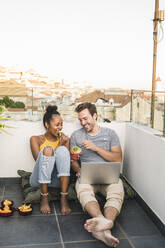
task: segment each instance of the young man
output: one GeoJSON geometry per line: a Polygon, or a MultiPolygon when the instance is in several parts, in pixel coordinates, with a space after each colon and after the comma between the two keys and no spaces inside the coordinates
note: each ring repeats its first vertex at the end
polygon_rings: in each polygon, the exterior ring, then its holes
{"type": "MultiPolygon", "coordinates": [[[[124,195],[123,185],[121,180],[119,178],[119,182],[115,184],[105,185],[100,185],[80,184],[78,179],[76,185],[76,190],[78,198],[83,208],[92,218],[86,221],[84,228],[89,232],[91,232],[94,237],[102,241],[109,246],[117,247],[120,241],[112,235],[110,229],[113,227],[115,219],[120,212],[123,201],[124,195]],[[95,197],[96,192],[102,193],[106,198],[106,202],[104,208],[104,213],[101,212],[100,207],[95,197]]],[[[82,128],[76,131],[71,135],[70,144],[71,150],[73,146],[78,146],[82,149],[82,153],[80,157],[80,162],[122,162],[122,153],[118,136],[115,132],[109,128],[99,127],[97,120],[97,111],[95,105],[87,102],[78,105],[75,110],[78,114],[78,118],[82,127],[82,128]]],[[[76,173],[77,177],[80,177],[80,166],[77,160],[72,160],[72,168],[76,173]]]]}

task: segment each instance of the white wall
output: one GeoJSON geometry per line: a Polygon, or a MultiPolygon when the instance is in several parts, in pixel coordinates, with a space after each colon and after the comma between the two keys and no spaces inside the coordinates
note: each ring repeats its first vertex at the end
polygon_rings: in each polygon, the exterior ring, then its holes
{"type": "Polygon", "coordinates": [[[152,129],[128,123],[126,127],[126,135],[124,151],[124,163],[123,172],[129,182],[136,191],[153,211],[161,220],[165,225],[165,138],[161,137],[155,135],[152,129]]]}
{"type": "MultiPolygon", "coordinates": [[[[0,134],[0,177],[17,177],[17,170],[22,169],[28,171],[32,171],[34,166],[34,162],[33,158],[31,154],[29,140],[32,135],[38,135],[42,134],[46,131],[43,127],[42,121],[35,122],[29,121],[7,121],[6,124],[16,127],[16,129],[11,129],[9,130],[12,135],[0,134]]],[[[100,126],[106,126],[110,127],[116,131],[120,137],[121,143],[122,148],[124,149],[124,136],[125,132],[123,128],[125,127],[124,123],[101,123],[100,126]]],[[[63,130],[66,135],[70,136],[72,132],[80,127],[79,122],[73,121],[75,122],[64,122],[64,126],[63,130]]]]}

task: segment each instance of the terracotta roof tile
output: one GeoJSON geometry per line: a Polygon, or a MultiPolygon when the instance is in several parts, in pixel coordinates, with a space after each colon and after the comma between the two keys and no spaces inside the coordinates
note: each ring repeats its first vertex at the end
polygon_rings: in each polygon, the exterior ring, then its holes
{"type": "Polygon", "coordinates": [[[63,91],[62,90],[61,95],[71,95],[71,92],[67,91],[63,91]]]}
{"type": "Polygon", "coordinates": [[[47,83],[43,81],[33,80],[28,80],[32,85],[39,86],[45,86],[46,84],[47,83]]]}
{"type": "Polygon", "coordinates": [[[51,96],[53,93],[50,91],[43,91],[39,93],[44,95],[48,96],[51,96]]]}
{"type": "Polygon", "coordinates": [[[9,87],[11,88],[7,87],[0,87],[0,95],[1,97],[6,96],[27,96],[27,89],[24,87],[21,88],[20,86],[20,88],[16,87],[9,87]]]}
{"type": "Polygon", "coordinates": [[[105,101],[105,102],[110,100],[111,98],[113,99],[115,104],[120,104],[119,108],[124,106],[129,102],[130,102],[131,98],[129,95],[122,95],[118,94],[120,95],[114,94],[107,94],[107,95],[102,92],[98,90],[96,90],[92,92],[91,93],[85,94],[82,96],[76,99],[77,102],[89,102],[96,103],[98,99],[101,99],[105,101]]]}

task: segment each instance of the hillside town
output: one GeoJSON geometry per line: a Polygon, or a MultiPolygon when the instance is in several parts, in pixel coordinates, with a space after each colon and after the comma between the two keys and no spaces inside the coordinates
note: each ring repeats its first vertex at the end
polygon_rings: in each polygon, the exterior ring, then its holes
{"type": "MultiPolygon", "coordinates": [[[[42,75],[33,69],[30,69],[26,71],[22,71],[16,67],[7,68],[0,66],[0,99],[7,97],[15,101],[23,102],[25,106],[24,108],[8,108],[8,114],[17,119],[37,121],[41,119],[46,106],[49,104],[53,104],[57,105],[59,110],[66,121],[76,120],[76,113],[74,112],[75,106],[79,103],[86,101],[94,103],[97,105],[99,121],[132,121],[150,126],[151,96],[151,92],[145,91],[138,91],[124,90],[119,88],[97,89],[91,84],[86,82],[67,82],[63,79],[51,79],[47,76],[42,75]]],[[[163,129],[163,122],[164,100],[165,96],[163,91],[156,94],[155,119],[155,124],[154,122],[155,129],[162,131],[163,129]]]]}

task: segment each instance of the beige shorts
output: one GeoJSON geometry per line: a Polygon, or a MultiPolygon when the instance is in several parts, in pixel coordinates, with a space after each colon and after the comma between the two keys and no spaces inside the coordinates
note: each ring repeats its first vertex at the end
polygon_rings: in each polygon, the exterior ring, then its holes
{"type": "Polygon", "coordinates": [[[104,208],[109,207],[113,207],[117,209],[119,213],[121,209],[124,197],[124,190],[122,181],[119,178],[119,182],[115,184],[105,185],[99,185],[81,184],[80,185],[79,180],[77,180],[75,187],[76,188],[77,196],[83,208],[84,209],[85,209],[85,205],[89,202],[93,201],[97,202],[95,195],[95,193],[100,192],[106,198],[106,202],[104,208]]]}

